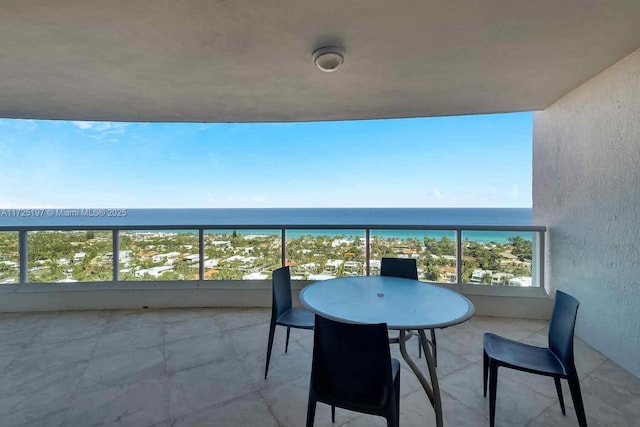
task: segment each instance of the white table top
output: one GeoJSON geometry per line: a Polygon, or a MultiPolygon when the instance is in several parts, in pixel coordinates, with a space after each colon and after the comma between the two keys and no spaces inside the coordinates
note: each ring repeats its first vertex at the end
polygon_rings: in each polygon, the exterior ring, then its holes
{"type": "Polygon", "coordinates": [[[458,293],[442,287],[413,280],[392,277],[370,276],[358,276],[332,279],[314,283],[304,288],[300,294],[300,300],[303,306],[313,312],[329,319],[351,323],[386,323],[389,329],[406,330],[440,328],[461,323],[473,316],[475,309],[472,303],[466,298],[458,293]]]}

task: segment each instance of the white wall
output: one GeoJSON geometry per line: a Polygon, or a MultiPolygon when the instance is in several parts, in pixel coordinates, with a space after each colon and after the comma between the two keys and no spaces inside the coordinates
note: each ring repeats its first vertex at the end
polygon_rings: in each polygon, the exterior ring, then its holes
{"type": "MultiPolygon", "coordinates": [[[[173,307],[271,307],[271,281],[237,281],[145,282],[44,284],[0,285],[0,312],[119,309],[164,308],[173,307]]],[[[545,293],[539,289],[525,288],[475,286],[464,285],[448,287],[465,294],[475,306],[477,315],[539,319],[549,319],[551,304],[545,293]]],[[[295,295],[311,281],[295,281],[292,286],[295,295]]]]}
{"type": "Polygon", "coordinates": [[[554,289],[564,290],[578,298],[581,303],[578,315],[577,335],[640,378],[640,49],[582,85],[546,109],[534,114],[533,173],[533,223],[547,226],[546,282],[554,289]]]}

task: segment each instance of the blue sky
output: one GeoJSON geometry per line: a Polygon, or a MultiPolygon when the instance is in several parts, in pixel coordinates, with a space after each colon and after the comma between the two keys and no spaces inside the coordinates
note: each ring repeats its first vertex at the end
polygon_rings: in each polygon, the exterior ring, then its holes
{"type": "Polygon", "coordinates": [[[258,124],[209,124],[82,122],[0,119],[0,208],[64,207],[181,208],[308,207],[531,207],[532,163],[532,113],[512,113],[492,115],[337,122],[258,124]]]}

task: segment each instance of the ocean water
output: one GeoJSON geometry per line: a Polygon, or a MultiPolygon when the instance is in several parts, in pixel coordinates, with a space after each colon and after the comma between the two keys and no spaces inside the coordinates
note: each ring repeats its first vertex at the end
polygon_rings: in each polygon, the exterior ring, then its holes
{"type": "Polygon", "coordinates": [[[419,225],[496,225],[511,226],[532,225],[532,210],[528,208],[287,208],[235,209],[94,209],[89,210],[77,209],[30,209],[20,210],[0,208],[0,226],[43,226],[52,225],[71,226],[76,225],[117,226],[226,225],[256,226],[269,225],[419,225]]]}

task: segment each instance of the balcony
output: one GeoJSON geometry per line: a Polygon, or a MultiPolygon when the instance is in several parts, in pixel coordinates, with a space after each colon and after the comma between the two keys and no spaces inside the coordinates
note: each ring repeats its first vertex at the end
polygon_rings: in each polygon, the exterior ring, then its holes
{"type": "Polygon", "coordinates": [[[411,257],[417,260],[420,280],[437,283],[463,293],[476,303],[480,314],[544,318],[548,316],[550,304],[543,282],[545,231],[544,226],[448,225],[364,225],[360,224],[200,225],[167,225],[103,226],[0,226],[0,246],[3,259],[0,272],[0,291],[6,296],[0,304],[6,311],[27,310],[164,307],[190,306],[194,300],[209,306],[270,306],[270,271],[283,265],[290,265],[295,290],[317,280],[350,275],[378,275],[381,257],[411,257]],[[95,300],[95,291],[102,291],[107,298],[95,300]],[[36,294],[42,298],[42,306],[33,298],[36,294]],[[503,297],[500,304],[493,298],[503,297]]]}
{"type": "MultiPolygon", "coordinates": [[[[311,357],[312,332],[293,330],[288,354],[284,354],[284,330],[277,330],[268,381],[263,379],[269,316],[269,309],[206,308],[198,309],[8,313],[0,315],[0,418],[3,426],[61,426],[114,425],[156,426],[304,426],[311,357]]],[[[545,345],[547,321],[474,316],[468,323],[438,331],[439,362],[438,373],[442,390],[445,426],[488,426],[488,401],[482,397],[482,334],[489,330],[524,342],[545,345]]],[[[640,381],[582,341],[576,338],[576,357],[589,424],[593,426],[634,426],[639,417],[640,381]]],[[[562,417],[552,380],[502,369],[499,380],[497,426],[577,426],[574,410],[568,406],[566,417],[562,417]]],[[[401,426],[434,425],[434,416],[425,394],[407,366],[403,366],[401,377],[401,426]]],[[[380,418],[338,410],[335,426],[382,426],[385,422],[380,418]]],[[[329,407],[319,405],[315,425],[331,426],[329,407]]],[[[416,342],[409,342],[407,347],[414,356],[417,351],[416,342]]],[[[393,346],[394,357],[400,358],[397,346],[393,346]]],[[[565,397],[570,395],[565,382],[565,397]]]]}
{"type": "MultiPolygon", "coordinates": [[[[467,286],[459,270],[465,259],[456,255],[453,288],[466,292],[481,313],[519,317],[543,317],[549,310],[545,291],[560,289],[575,295],[582,303],[575,334],[640,378],[640,295],[638,262],[640,155],[640,75],[639,3],[626,0],[583,3],[580,8],[561,2],[514,2],[508,7],[491,7],[482,2],[413,2],[409,8],[390,2],[318,2],[301,7],[299,2],[235,4],[189,2],[150,8],[144,1],[131,0],[124,9],[105,3],[78,8],[78,2],[62,1],[49,8],[42,2],[8,2],[0,17],[6,36],[0,39],[4,59],[0,67],[0,117],[78,120],[221,122],[285,122],[479,114],[497,112],[533,111],[533,220],[549,228],[532,279],[533,287],[481,285],[510,279],[489,268],[472,269],[467,286]],[[345,45],[348,53],[344,68],[330,75],[321,73],[310,64],[313,48],[326,44],[345,45]]],[[[3,425],[85,425],[93,423],[147,425],[301,425],[300,406],[308,374],[296,359],[307,360],[308,344],[296,333],[297,348],[289,355],[274,355],[272,376],[267,383],[257,382],[266,320],[265,310],[208,309],[137,312],[61,312],[0,315],[1,415],[3,425]],[[211,347],[198,343],[199,331],[220,338],[211,347]],[[227,381],[233,396],[221,395],[219,384],[227,381]],[[186,362],[175,362],[184,348],[186,362]]],[[[36,283],[47,270],[28,261],[29,230],[2,229],[9,235],[8,258],[0,259],[0,311],[25,311],[215,305],[264,306],[269,304],[268,280],[219,281],[207,276],[198,256],[197,280],[169,280],[169,269],[154,269],[127,276],[125,230],[111,231],[111,254],[92,282],[72,283],[74,257],[58,257],[61,283],[36,283]]],[[[522,339],[539,340],[542,322],[475,317],[470,323],[443,332],[442,344],[458,368],[448,372],[441,366],[446,418],[458,425],[486,425],[486,404],[478,392],[477,358],[469,357],[481,331],[495,329],[522,339]]],[[[638,381],[578,339],[577,355],[591,425],[638,425],[638,381]]],[[[550,388],[519,377],[501,376],[502,425],[572,425],[574,418],[562,419],[550,388]]],[[[412,424],[427,402],[410,388],[409,375],[404,375],[403,425],[412,424]]],[[[28,205],[7,197],[6,189],[24,186],[6,167],[0,199],[5,207],[28,205]]],[[[370,425],[376,422],[340,413],[341,424],[370,425]]],[[[26,143],[16,168],[34,162],[26,143]]],[[[478,164],[473,174],[508,164],[478,164]]],[[[317,425],[328,424],[327,411],[319,410],[317,425]]],[[[42,181],[40,191],[65,191],[42,181]]],[[[433,422],[428,410],[425,425],[433,422]]]]}

